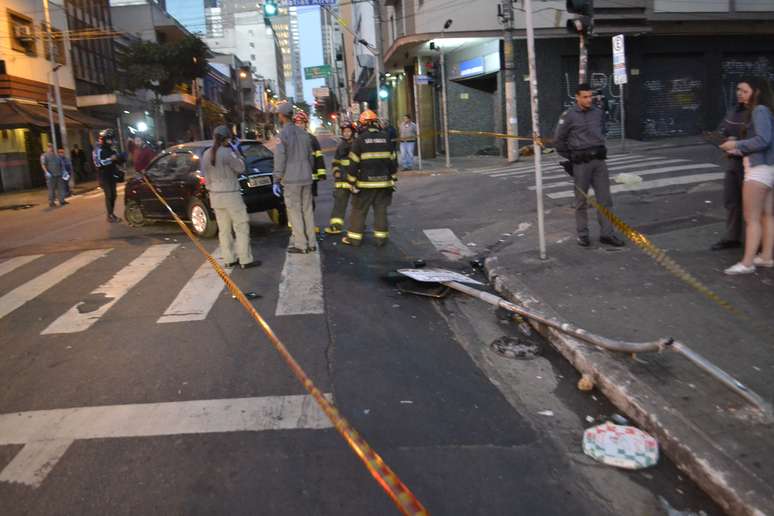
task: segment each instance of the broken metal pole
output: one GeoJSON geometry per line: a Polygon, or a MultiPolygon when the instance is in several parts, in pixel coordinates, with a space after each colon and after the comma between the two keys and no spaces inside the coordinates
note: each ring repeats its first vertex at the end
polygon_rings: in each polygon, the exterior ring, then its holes
{"type": "Polygon", "coordinates": [[[662,338],[655,341],[643,342],[630,342],[614,340],[594,334],[570,324],[543,315],[510,302],[498,296],[452,281],[441,283],[448,287],[527,318],[605,350],[632,354],[648,352],[659,352],[667,350],[679,353],[703,371],[717,380],[760,410],[766,417],[770,418],[774,416],[771,405],[756,393],[727,373],[682,343],[670,338],[662,338]]]}

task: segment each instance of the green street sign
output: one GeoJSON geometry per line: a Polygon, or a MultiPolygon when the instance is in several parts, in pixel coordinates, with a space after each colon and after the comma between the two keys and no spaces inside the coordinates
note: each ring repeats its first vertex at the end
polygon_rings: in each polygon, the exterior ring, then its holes
{"type": "Polygon", "coordinates": [[[323,78],[327,78],[331,76],[331,65],[319,65],[321,66],[307,67],[304,68],[305,78],[307,80],[323,78]]]}

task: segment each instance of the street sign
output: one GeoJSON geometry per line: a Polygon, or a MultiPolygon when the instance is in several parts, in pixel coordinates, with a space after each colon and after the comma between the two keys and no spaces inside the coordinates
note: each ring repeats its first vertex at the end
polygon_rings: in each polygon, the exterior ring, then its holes
{"type": "Polygon", "coordinates": [[[295,7],[327,5],[336,5],[336,0],[286,0],[282,3],[290,7],[295,7]]]}
{"type": "Polygon", "coordinates": [[[427,75],[415,75],[414,78],[416,84],[423,85],[429,84],[431,78],[427,75]]]}
{"type": "Polygon", "coordinates": [[[304,68],[305,78],[307,80],[322,78],[326,78],[330,77],[331,73],[331,65],[319,65],[321,66],[307,67],[304,68]]]}
{"type": "Polygon", "coordinates": [[[614,83],[617,85],[625,84],[628,82],[626,66],[625,50],[624,35],[617,35],[612,37],[613,53],[614,83]]]}
{"type": "Polygon", "coordinates": [[[316,98],[325,97],[329,97],[330,95],[330,89],[327,87],[318,87],[312,89],[313,95],[316,98]]]}

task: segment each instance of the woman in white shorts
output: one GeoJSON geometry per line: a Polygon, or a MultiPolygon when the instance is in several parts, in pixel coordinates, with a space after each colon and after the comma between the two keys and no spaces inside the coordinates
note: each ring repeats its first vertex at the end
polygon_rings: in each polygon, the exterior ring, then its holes
{"type": "Polygon", "coordinates": [[[754,273],[756,266],[774,268],[774,143],[774,96],[767,81],[744,81],[739,85],[751,88],[751,100],[749,106],[751,113],[746,138],[741,140],[728,140],[719,147],[730,154],[743,155],[745,172],[743,190],[743,208],[746,227],[744,256],[740,262],[728,268],[724,272],[730,275],[754,273]]]}

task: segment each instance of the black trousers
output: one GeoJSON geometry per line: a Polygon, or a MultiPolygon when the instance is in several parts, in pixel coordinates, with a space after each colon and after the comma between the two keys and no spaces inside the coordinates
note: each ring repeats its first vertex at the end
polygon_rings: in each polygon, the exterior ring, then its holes
{"type": "Polygon", "coordinates": [[[744,227],[742,197],[742,193],[744,177],[744,170],[741,158],[729,158],[728,166],[725,172],[724,181],[724,205],[727,212],[725,240],[732,241],[742,241],[744,234],[744,227]]]}
{"type": "Polygon", "coordinates": [[[117,195],[116,188],[116,181],[112,171],[99,170],[99,174],[100,186],[102,187],[105,197],[105,202],[107,215],[110,216],[114,215],[114,209],[117,195]]]}

